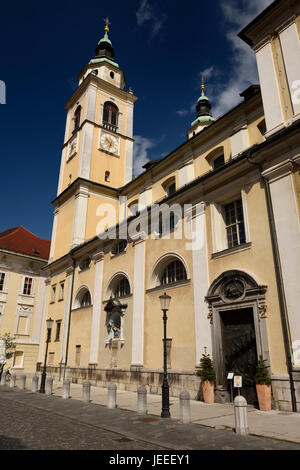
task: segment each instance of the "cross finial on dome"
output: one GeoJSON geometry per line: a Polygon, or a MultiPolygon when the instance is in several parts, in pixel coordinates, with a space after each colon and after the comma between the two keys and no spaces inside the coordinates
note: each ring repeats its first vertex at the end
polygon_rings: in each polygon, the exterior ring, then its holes
{"type": "Polygon", "coordinates": [[[105,33],[108,33],[109,31],[109,26],[111,23],[110,24],[109,20],[107,16],[104,20],[106,25],[104,29],[105,33]]]}

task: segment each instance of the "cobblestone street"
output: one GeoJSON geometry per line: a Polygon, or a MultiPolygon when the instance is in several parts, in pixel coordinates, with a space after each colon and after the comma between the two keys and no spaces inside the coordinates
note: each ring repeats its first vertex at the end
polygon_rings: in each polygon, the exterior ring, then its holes
{"type": "Polygon", "coordinates": [[[130,438],[90,425],[80,422],[76,419],[65,417],[26,405],[6,399],[4,393],[1,393],[0,410],[1,421],[0,438],[0,450],[7,450],[27,449],[38,450],[102,450],[106,449],[113,450],[151,450],[153,446],[145,442],[130,438]]]}
{"type": "Polygon", "coordinates": [[[0,391],[0,450],[108,450],[121,452],[126,451],[141,451],[154,450],[160,452],[166,451],[193,450],[300,450],[300,444],[253,436],[240,436],[229,430],[222,430],[210,428],[199,424],[183,424],[175,419],[162,419],[157,416],[149,415],[141,417],[135,412],[118,408],[114,409],[109,409],[105,406],[92,403],[86,404],[78,400],[73,399],[65,400],[59,397],[2,387],[0,391]]]}

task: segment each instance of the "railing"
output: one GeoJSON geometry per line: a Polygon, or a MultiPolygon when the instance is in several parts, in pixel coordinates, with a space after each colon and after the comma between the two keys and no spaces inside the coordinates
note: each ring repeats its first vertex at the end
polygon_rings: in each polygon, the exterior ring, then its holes
{"type": "Polygon", "coordinates": [[[103,123],[103,127],[108,130],[112,132],[117,132],[118,127],[110,123],[104,122],[103,123]]]}

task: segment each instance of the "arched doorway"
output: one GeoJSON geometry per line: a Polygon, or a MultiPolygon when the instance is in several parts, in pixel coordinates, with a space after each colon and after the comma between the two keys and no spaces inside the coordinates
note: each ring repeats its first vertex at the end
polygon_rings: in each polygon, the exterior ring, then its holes
{"type": "Polygon", "coordinates": [[[267,287],[259,284],[247,273],[237,270],[233,270],[222,273],[212,284],[206,297],[209,307],[209,316],[212,326],[213,355],[216,368],[217,382],[217,387],[229,393],[228,372],[243,376],[243,385],[242,392],[248,403],[256,405],[257,401],[255,382],[256,367],[259,354],[269,360],[269,351],[266,326],[266,310],[265,295],[267,287]]]}

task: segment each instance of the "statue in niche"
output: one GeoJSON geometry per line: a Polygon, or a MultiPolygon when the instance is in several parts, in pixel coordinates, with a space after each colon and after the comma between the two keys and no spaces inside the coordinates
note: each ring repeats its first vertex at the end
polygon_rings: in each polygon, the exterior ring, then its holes
{"type": "Polygon", "coordinates": [[[108,341],[112,341],[114,339],[122,339],[122,322],[124,315],[124,311],[127,307],[127,304],[123,304],[117,299],[110,298],[104,309],[106,312],[106,321],[105,326],[107,327],[108,337],[108,341]]]}

